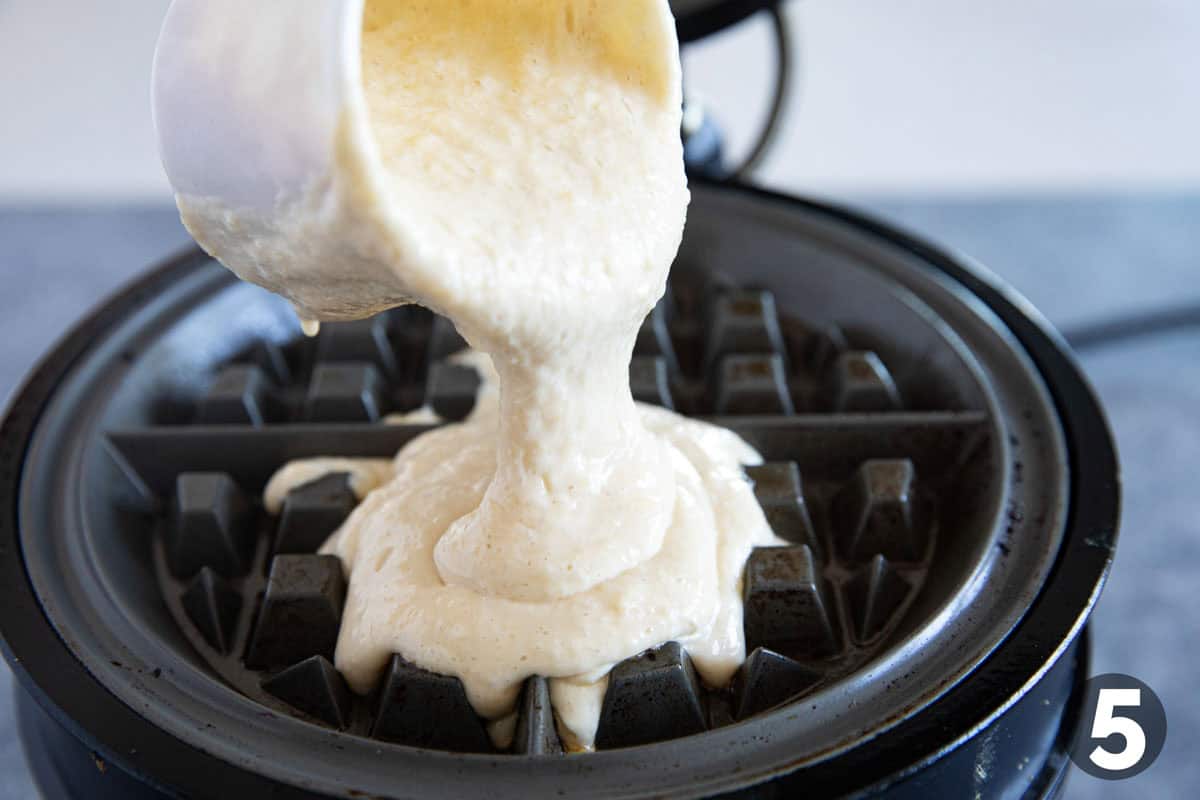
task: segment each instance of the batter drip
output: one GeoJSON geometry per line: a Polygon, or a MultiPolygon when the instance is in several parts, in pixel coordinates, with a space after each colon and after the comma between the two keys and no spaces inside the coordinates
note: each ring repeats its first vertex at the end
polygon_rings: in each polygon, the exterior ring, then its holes
{"type": "Polygon", "coordinates": [[[559,726],[570,747],[591,747],[608,672],[614,663],[670,640],[684,644],[706,684],[724,686],[744,659],[740,590],[743,566],[752,547],[777,543],[740,469],[760,457],[733,433],[633,402],[627,372],[639,325],[661,295],[682,234],[688,199],[680,139],[681,85],[677,44],[666,0],[368,0],[362,30],[362,92],[369,132],[347,127],[337,172],[315,186],[313,197],[279,213],[288,219],[274,238],[253,220],[216,212],[201,199],[180,198],[184,216],[200,241],[242,275],[288,296],[304,319],[345,319],[412,299],[450,317],[476,352],[476,365],[491,377],[470,419],[418,437],[397,455],[389,471],[378,463],[290,465],[270,484],[268,503],[325,469],[349,470],[364,500],[322,550],[340,557],[351,579],[335,661],[355,691],[370,691],[393,652],[428,670],[461,678],[471,703],[503,742],[521,684],[530,675],[548,676],[559,726]],[[331,230],[358,236],[358,246],[318,270],[287,269],[308,242],[331,230]],[[353,197],[361,219],[330,211],[330,197],[353,197]]]}

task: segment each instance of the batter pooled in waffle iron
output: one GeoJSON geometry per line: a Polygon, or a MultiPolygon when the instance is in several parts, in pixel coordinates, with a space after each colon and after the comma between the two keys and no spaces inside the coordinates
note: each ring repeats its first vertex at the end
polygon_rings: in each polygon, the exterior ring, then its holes
{"type": "Polygon", "coordinates": [[[257,238],[255,224],[180,197],[184,216],[201,242],[239,274],[285,294],[308,319],[340,319],[414,300],[452,318],[491,378],[470,419],[423,435],[401,450],[388,471],[378,463],[292,465],[271,484],[268,502],[327,467],[355,470],[355,486],[366,498],[322,550],[340,557],[351,578],[335,662],[354,690],[365,693],[376,684],[393,652],[430,671],[460,677],[471,702],[502,741],[524,679],[547,675],[560,728],[570,746],[587,749],[594,738],[608,670],[617,662],[670,640],[682,642],[706,683],[725,686],[745,657],[740,594],[743,566],[753,547],[777,543],[740,468],[759,456],[733,433],[632,401],[627,372],[639,325],[664,291],[667,273],[680,242],[688,199],[680,139],[681,87],[678,48],[666,0],[379,0],[365,4],[361,76],[369,130],[346,129],[339,171],[322,190],[352,194],[370,212],[360,219],[338,219],[318,202],[295,209],[290,238],[257,238]],[[289,253],[306,245],[310,225],[354,229],[361,246],[317,272],[289,273],[289,253]]]}

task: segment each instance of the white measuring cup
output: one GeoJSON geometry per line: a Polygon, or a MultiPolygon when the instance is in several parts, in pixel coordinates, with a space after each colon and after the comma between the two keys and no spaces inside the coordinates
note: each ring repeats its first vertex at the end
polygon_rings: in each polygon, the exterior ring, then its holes
{"type": "MultiPolygon", "coordinates": [[[[302,318],[317,320],[359,319],[414,298],[442,313],[454,311],[445,273],[456,265],[455,254],[432,246],[408,208],[391,198],[363,87],[362,38],[365,0],[174,0],[167,13],[155,55],[153,83],[154,116],[162,160],[186,225],[209,252],[242,277],[291,299],[302,318]]],[[[678,47],[668,0],[613,0],[631,15],[631,29],[651,42],[641,50],[678,84],[678,47]]],[[[523,0],[529,4],[587,7],[585,0],[523,0]]],[[[472,214],[470,193],[463,192],[462,214],[472,214]]],[[[462,280],[485,280],[485,276],[463,276],[462,280]]]]}
{"type": "Polygon", "coordinates": [[[156,51],[153,74],[153,109],[161,157],[186,225],[212,254],[244,278],[289,298],[306,319],[361,318],[406,300],[411,292],[391,268],[403,239],[403,226],[390,227],[380,216],[378,154],[370,132],[361,79],[361,31],[364,0],[175,0],[168,9],[156,51]],[[322,277],[335,262],[345,284],[331,292],[322,277]],[[232,223],[233,227],[225,237],[218,232],[232,223]]]}

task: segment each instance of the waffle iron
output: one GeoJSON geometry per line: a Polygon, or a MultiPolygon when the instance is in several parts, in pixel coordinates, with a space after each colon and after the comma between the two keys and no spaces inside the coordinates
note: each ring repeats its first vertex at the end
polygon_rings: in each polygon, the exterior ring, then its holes
{"type": "MultiPolygon", "coordinates": [[[[320,455],[387,457],[431,426],[397,423],[387,415],[427,405],[451,422],[470,412],[479,378],[446,358],[463,345],[450,324],[418,308],[402,308],[367,321],[325,326],[318,339],[305,339],[284,301],[237,280],[199,251],[185,253],[137,281],[78,324],[19,390],[0,427],[0,633],[16,676],[20,735],[37,782],[47,797],[698,797],[721,796],[1054,797],[1062,785],[1088,667],[1087,619],[1112,559],[1120,498],[1112,438],[1095,399],[1061,340],[1027,304],[980,267],[855,212],[728,182],[696,180],[686,236],[664,299],[643,325],[629,376],[635,397],[730,427],[761,451],[767,464],[746,470],[768,519],[789,546],[755,551],[744,579],[748,660],[728,690],[701,686],[685,651],[672,642],[621,663],[612,674],[594,754],[563,754],[542,677],[525,684],[513,746],[497,752],[454,678],[424,672],[397,655],[371,696],[352,696],[331,662],[346,584],[335,561],[314,552],[358,502],[341,474],[298,488],[275,515],[258,501],[268,476],[289,459],[320,455]]],[[[693,40],[771,3],[676,2],[682,39],[693,40]]]]}

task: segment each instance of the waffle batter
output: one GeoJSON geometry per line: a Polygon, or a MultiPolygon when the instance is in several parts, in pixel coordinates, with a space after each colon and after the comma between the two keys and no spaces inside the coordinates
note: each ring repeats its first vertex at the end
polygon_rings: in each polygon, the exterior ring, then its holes
{"type": "Polygon", "coordinates": [[[683,643],[706,684],[725,685],[744,658],[740,594],[743,565],[752,548],[776,542],[740,469],[758,455],[730,432],[632,401],[627,371],[639,325],[664,291],[666,276],[680,242],[688,200],[680,140],[681,86],[677,44],[666,0],[378,0],[367,2],[362,36],[362,82],[370,131],[347,130],[343,149],[369,148],[371,158],[344,157],[330,183],[372,209],[367,219],[339,219],[317,201],[292,210],[292,234],[279,240],[257,235],[258,225],[182,197],[179,204],[198,239],[240,274],[286,295],[305,319],[343,319],[412,299],[450,317],[473,348],[490,356],[496,372],[468,421],[433,431],[406,445],[384,475],[379,464],[292,464],[270,484],[269,503],[326,469],[352,468],[357,491],[377,485],[322,550],[340,557],[351,579],[335,661],[353,689],[364,694],[376,684],[393,651],[425,669],[460,677],[472,704],[504,740],[521,684],[531,675],[548,676],[560,731],[574,749],[592,746],[608,671],[614,663],[669,640],[683,643]],[[320,225],[361,231],[361,247],[315,272],[289,273],[288,257],[320,225]]]}

